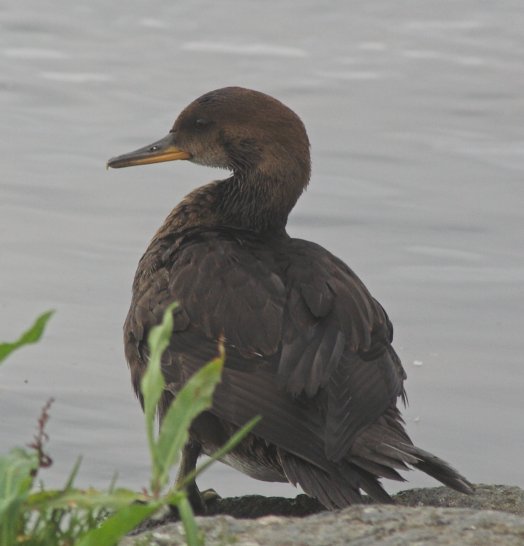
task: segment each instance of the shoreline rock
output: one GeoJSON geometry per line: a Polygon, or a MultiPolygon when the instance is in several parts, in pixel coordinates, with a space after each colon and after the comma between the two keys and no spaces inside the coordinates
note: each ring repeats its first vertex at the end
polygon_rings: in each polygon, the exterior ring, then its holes
{"type": "MultiPolygon", "coordinates": [[[[480,484],[476,486],[476,494],[471,496],[461,494],[444,487],[416,489],[400,492],[394,498],[396,504],[386,505],[372,504],[356,505],[337,512],[321,511],[322,507],[313,499],[300,495],[294,499],[253,496],[217,500],[210,508],[211,515],[198,518],[199,529],[205,534],[207,546],[221,546],[232,544],[239,546],[273,545],[278,546],[334,546],[352,544],[363,546],[379,544],[387,546],[402,546],[412,544],[429,545],[473,545],[522,546],[524,542],[524,490],[510,486],[480,484]]],[[[178,522],[164,522],[159,525],[122,540],[119,546],[170,546],[185,544],[182,525],[178,522]]]]}

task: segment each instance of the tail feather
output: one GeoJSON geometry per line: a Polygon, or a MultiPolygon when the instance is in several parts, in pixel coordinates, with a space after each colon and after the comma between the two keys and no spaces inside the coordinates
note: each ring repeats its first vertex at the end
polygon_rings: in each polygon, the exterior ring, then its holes
{"type": "Polygon", "coordinates": [[[446,485],[463,493],[470,494],[474,492],[473,485],[457,471],[446,462],[438,457],[413,445],[403,427],[403,423],[397,408],[393,406],[372,425],[362,432],[355,440],[351,452],[346,460],[355,464],[367,471],[380,477],[397,479],[401,477],[397,471],[414,467],[426,473],[446,485]]]}
{"type": "Polygon", "coordinates": [[[332,464],[328,463],[329,472],[318,468],[310,463],[292,455],[282,453],[280,458],[286,476],[291,483],[300,485],[305,493],[316,498],[328,508],[342,508],[351,504],[363,502],[361,490],[376,501],[384,503],[391,503],[392,499],[382,486],[377,475],[353,464],[346,463],[332,464]]]}
{"type": "MultiPolygon", "coordinates": [[[[399,474],[395,469],[390,467],[365,458],[352,456],[350,459],[352,463],[373,475],[397,481],[406,481],[404,477],[399,474]]],[[[405,465],[404,469],[406,470],[409,468],[405,465]]]]}
{"type": "Polygon", "coordinates": [[[334,479],[330,474],[305,461],[287,453],[281,453],[281,464],[287,478],[293,485],[300,485],[304,492],[320,501],[323,505],[330,509],[342,508],[349,505],[362,502],[362,498],[358,486],[352,486],[339,480],[334,479]]]}
{"type": "Polygon", "coordinates": [[[358,476],[358,487],[364,491],[369,497],[379,502],[388,504],[393,502],[389,494],[383,488],[377,476],[361,468],[356,468],[351,465],[345,465],[345,467],[340,473],[342,477],[347,473],[356,473],[358,476]]]}
{"type": "Polygon", "coordinates": [[[474,493],[474,486],[464,477],[448,463],[436,456],[424,450],[414,446],[408,446],[411,453],[419,459],[419,462],[414,464],[415,467],[433,477],[442,483],[456,490],[466,494],[470,494],[474,493]]]}
{"type": "Polygon", "coordinates": [[[362,492],[376,501],[386,503],[392,502],[391,498],[383,488],[380,479],[385,478],[401,481],[405,481],[398,471],[416,468],[426,473],[446,485],[463,493],[472,494],[475,490],[469,481],[442,459],[424,450],[414,446],[404,429],[402,420],[397,408],[393,406],[374,423],[356,437],[347,456],[341,461],[332,461],[327,456],[321,468],[299,457],[278,448],[280,462],[285,475],[292,484],[301,486],[305,493],[316,498],[325,506],[330,509],[340,508],[363,501],[362,492]]]}

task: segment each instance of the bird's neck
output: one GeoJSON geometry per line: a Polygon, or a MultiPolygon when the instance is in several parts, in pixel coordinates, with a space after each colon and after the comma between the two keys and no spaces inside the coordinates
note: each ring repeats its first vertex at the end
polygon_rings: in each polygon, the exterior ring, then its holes
{"type": "Polygon", "coordinates": [[[284,232],[289,213],[303,190],[304,184],[293,185],[256,173],[249,178],[236,174],[227,179],[210,183],[195,190],[186,196],[172,211],[156,236],[171,234],[195,227],[229,227],[253,231],[259,234],[269,236],[284,232]]]}

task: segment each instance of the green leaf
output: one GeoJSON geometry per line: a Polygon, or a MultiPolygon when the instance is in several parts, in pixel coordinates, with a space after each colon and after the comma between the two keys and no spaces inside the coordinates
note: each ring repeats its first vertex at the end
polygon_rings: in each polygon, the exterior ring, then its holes
{"type": "MultiPolygon", "coordinates": [[[[141,382],[141,390],[143,395],[146,430],[153,467],[153,473],[158,464],[158,457],[156,449],[155,434],[155,419],[157,410],[157,406],[164,389],[165,383],[161,369],[161,358],[163,353],[169,344],[173,328],[173,318],[172,313],[178,304],[176,302],[168,306],[164,313],[163,320],[161,324],[152,328],[148,336],[148,340],[150,355],[148,366],[141,382]]],[[[156,488],[152,484],[152,489],[156,488]]]]}
{"type": "Polygon", "coordinates": [[[7,358],[7,356],[17,349],[25,345],[37,342],[41,337],[48,321],[55,311],[51,310],[39,316],[31,327],[21,335],[19,339],[13,342],[0,343],[0,363],[7,358]]]}
{"type": "Polygon", "coordinates": [[[173,318],[172,313],[177,304],[175,302],[166,309],[162,323],[151,330],[148,340],[150,353],[149,363],[141,383],[141,387],[144,400],[144,408],[147,434],[152,463],[151,492],[158,496],[169,479],[169,471],[176,462],[184,445],[187,441],[189,428],[193,419],[203,411],[211,407],[213,391],[220,378],[224,360],[224,350],[220,347],[220,355],[197,372],[177,395],[163,419],[157,439],[155,439],[154,425],[157,407],[165,388],[161,365],[162,354],[169,345],[173,327],[173,318]]]}
{"type": "Polygon", "coordinates": [[[97,528],[91,530],[74,543],[77,546],[114,546],[118,541],[122,537],[132,530],[144,520],[149,517],[160,508],[164,504],[158,501],[144,504],[137,503],[122,508],[108,518],[97,528]]]}
{"type": "Polygon", "coordinates": [[[126,506],[136,502],[143,504],[149,502],[150,497],[127,489],[117,489],[110,493],[100,491],[93,489],[80,490],[76,489],[69,490],[48,490],[44,492],[33,493],[29,497],[27,503],[29,507],[36,510],[47,509],[67,509],[74,508],[80,510],[84,509],[90,510],[102,507],[115,510],[119,510],[126,506]]]}
{"type": "Polygon", "coordinates": [[[192,422],[200,413],[211,407],[214,389],[220,380],[224,362],[223,350],[222,354],[204,366],[190,378],[184,386],[177,394],[162,422],[156,448],[158,456],[158,482],[162,488],[169,480],[169,471],[179,456],[189,437],[189,429],[192,422]]]}

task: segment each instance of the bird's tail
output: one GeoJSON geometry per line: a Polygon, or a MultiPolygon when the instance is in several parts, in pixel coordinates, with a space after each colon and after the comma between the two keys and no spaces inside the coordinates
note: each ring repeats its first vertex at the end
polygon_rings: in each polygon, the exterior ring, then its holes
{"type": "Polygon", "coordinates": [[[456,470],[446,462],[433,454],[415,446],[406,446],[404,449],[419,460],[411,465],[415,467],[431,476],[442,483],[454,489],[463,493],[470,494],[474,493],[474,487],[469,481],[456,470]]]}
{"type": "Polygon", "coordinates": [[[414,445],[404,430],[402,419],[396,407],[390,407],[386,413],[357,437],[353,445],[349,461],[379,477],[398,479],[395,475],[397,470],[406,470],[410,467],[419,469],[444,484],[462,493],[471,494],[475,491],[472,484],[456,470],[444,460],[414,445]]]}

